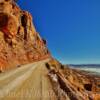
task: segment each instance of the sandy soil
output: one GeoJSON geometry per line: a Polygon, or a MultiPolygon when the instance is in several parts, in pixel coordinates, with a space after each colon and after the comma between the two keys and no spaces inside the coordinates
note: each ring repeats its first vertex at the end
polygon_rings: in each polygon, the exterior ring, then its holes
{"type": "Polygon", "coordinates": [[[45,66],[45,63],[48,62],[48,58],[47,60],[41,61],[37,63],[30,64],[23,67],[21,67],[12,71],[7,74],[7,73],[3,75],[3,73],[0,77],[1,77],[0,80],[0,98],[3,100],[56,100],[56,97],[54,92],[52,88],[52,86],[48,77],[47,74],[48,71],[45,66]]]}

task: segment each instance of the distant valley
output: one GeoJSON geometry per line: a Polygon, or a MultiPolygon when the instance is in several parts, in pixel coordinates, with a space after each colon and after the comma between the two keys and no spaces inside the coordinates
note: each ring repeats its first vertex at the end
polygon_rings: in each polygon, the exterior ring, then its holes
{"type": "Polygon", "coordinates": [[[95,68],[100,68],[100,64],[70,64],[70,66],[79,67],[87,67],[94,68],[97,67],[95,68]]]}
{"type": "Polygon", "coordinates": [[[79,65],[73,64],[68,65],[73,68],[78,69],[85,71],[88,71],[90,74],[92,71],[92,74],[96,74],[100,75],[100,64],[77,64],[79,65]]]}

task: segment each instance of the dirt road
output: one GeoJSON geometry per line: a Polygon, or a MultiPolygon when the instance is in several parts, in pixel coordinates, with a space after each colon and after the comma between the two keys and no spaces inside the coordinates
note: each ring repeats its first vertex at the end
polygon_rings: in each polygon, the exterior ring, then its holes
{"type": "Polygon", "coordinates": [[[0,100],[56,100],[56,97],[54,91],[53,91],[51,83],[47,75],[48,70],[46,69],[45,64],[45,63],[49,61],[49,59],[46,60],[42,61],[41,61],[31,64],[25,65],[21,67],[11,71],[4,73],[0,74],[0,100]]]}

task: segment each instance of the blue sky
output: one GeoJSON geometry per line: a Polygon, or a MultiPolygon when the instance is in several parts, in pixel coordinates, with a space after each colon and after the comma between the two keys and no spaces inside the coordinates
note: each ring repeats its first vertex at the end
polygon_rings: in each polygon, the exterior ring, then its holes
{"type": "Polygon", "coordinates": [[[38,32],[40,33],[40,35],[48,41],[48,46],[53,56],[59,60],[64,63],[76,64],[91,63],[91,64],[96,63],[100,63],[100,0],[30,0],[32,1],[26,0],[19,0],[19,2],[18,3],[23,10],[27,10],[32,14],[34,23],[38,32]]]}

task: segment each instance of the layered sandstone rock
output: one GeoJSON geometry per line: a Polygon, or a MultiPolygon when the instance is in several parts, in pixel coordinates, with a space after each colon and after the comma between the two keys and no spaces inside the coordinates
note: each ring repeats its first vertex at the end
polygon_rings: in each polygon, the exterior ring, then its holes
{"type": "Polygon", "coordinates": [[[16,65],[23,64],[36,60],[44,59],[45,57],[49,56],[49,53],[47,48],[46,47],[45,41],[39,36],[39,33],[37,33],[34,26],[32,22],[32,17],[30,13],[26,11],[22,11],[13,0],[0,0],[0,70],[3,70],[8,69],[15,66],[16,65]]]}

